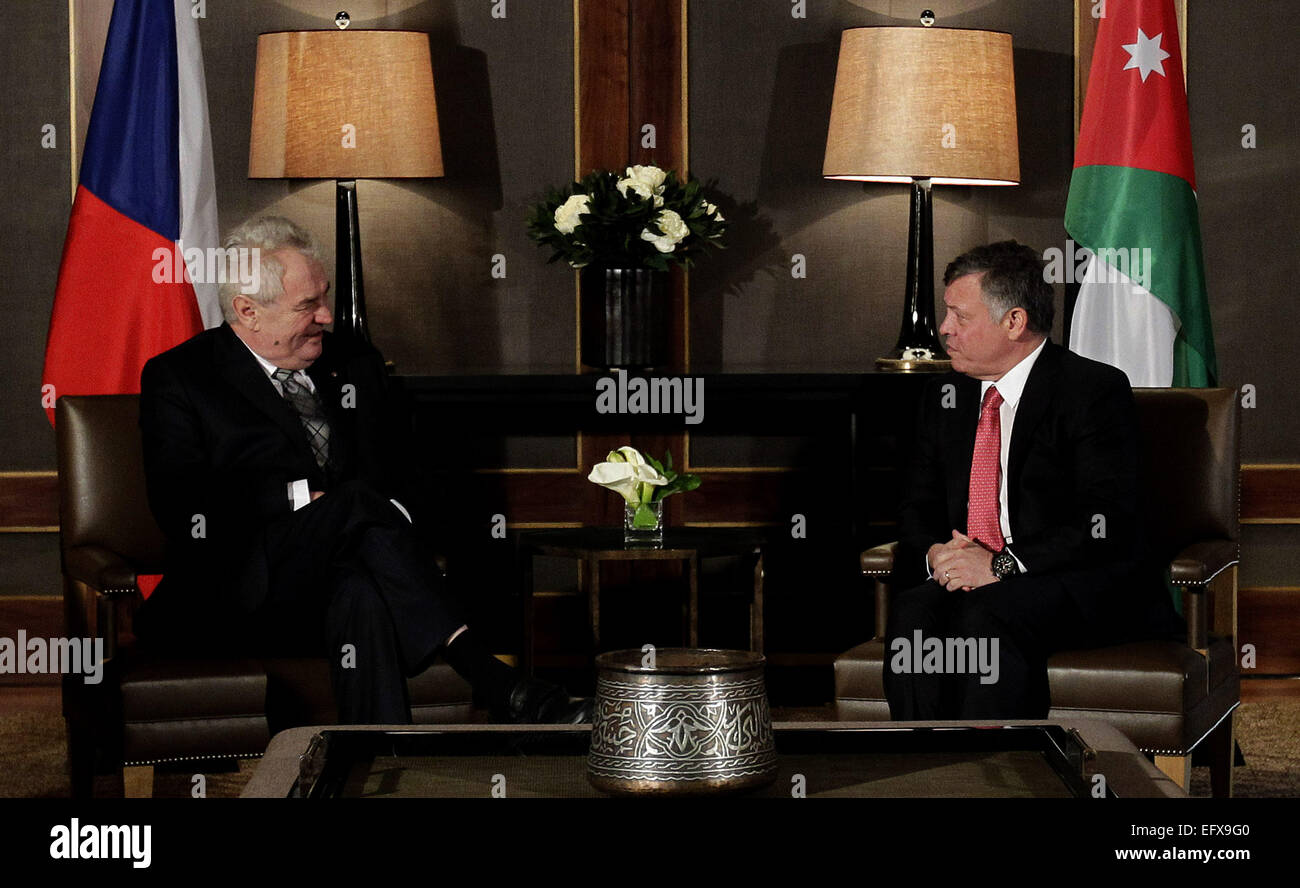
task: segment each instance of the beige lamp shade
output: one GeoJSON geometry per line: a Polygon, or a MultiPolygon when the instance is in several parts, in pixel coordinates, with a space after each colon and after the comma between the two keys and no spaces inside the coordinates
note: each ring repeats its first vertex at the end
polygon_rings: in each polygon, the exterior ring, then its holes
{"type": "Polygon", "coordinates": [[[262,34],[258,41],[249,165],[249,178],[376,178],[439,177],[444,175],[428,36],[425,32],[374,30],[321,30],[262,34]]]}
{"type": "Polygon", "coordinates": [[[926,177],[936,184],[1010,185],[1019,183],[1017,123],[1011,35],[999,32],[915,27],[882,27],[845,30],[842,35],[823,171],[827,178],[907,183],[926,177]]]}

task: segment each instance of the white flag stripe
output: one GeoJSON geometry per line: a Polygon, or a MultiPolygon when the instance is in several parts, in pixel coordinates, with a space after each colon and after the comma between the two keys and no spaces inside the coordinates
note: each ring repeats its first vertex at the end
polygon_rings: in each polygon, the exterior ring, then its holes
{"type": "MultiPolygon", "coordinates": [[[[219,238],[214,165],[209,123],[206,84],[197,21],[193,14],[191,0],[174,0],[178,65],[179,152],[180,194],[180,239],[185,249],[199,246],[207,256],[209,249],[220,247],[219,238]]],[[[222,322],[217,282],[209,280],[204,270],[192,267],[190,271],[204,327],[214,327],[222,322]]]]}
{"type": "Polygon", "coordinates": [[[1073,313],[1069,346],[1076,353],[1114,366],[1125,372],[1133,387],[1170,387],[1173,379],[1173,349],[1178,327],[1177,320],[1166,304],[1120,270],[1094,256],[1088,265],[1073,313]]]}

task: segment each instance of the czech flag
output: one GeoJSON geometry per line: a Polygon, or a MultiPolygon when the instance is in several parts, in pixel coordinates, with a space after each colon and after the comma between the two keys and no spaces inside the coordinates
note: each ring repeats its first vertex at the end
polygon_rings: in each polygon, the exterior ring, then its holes
{"type": "Polygon", "coordinates": [[[151,357],[222,321],[213,274],[208,274],[218,243],[215,180],[198,24],[190,0],[115,0],[65,244],[47,341],[41,400],[53,425],[55,399],[66,394],[138,393],[142,365],[151,357]]]}

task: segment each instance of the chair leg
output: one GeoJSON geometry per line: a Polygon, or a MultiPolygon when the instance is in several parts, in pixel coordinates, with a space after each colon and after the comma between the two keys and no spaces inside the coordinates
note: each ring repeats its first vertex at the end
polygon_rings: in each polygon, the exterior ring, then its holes
{"type": "Polygon", "coordinates": [[[131,766],[123,768],[123,794],[125,798],[149,798],[153,797],[154,768],[151,764],[142,766],[131,766]]]}
{"type": "Polygon", "coordinates": [[[1154,763],[1157,768],[1186,791],[1190,785],[1191,767],[1191,754],[1181,756],[1174,756],[1154,755],[1154,763]]]}
{"type": "Polygon", "coordinates": [[[87,799],[92,797],[93,793],[95,754],[93,737],[84,719],[74,717],[66,719],[67,749],[71,796],[75,799],[87,799]]]}
{"type": "Polygon", "coordinates": [[[1230,798],[1233,794],[1233,774],[1235,743],[1234,721],[1235,713],[1229,713],[1206,739],[1211,760],[1211,788],[1213,798],[1230,798]]]}

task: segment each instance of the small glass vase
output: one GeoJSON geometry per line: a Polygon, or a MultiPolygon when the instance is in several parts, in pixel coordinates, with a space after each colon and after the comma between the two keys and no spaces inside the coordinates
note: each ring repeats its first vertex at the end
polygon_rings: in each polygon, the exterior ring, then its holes
{"type": "Polygon", "coordinates": [[[624,503],[624,547],[662,548],[664,523],[663,500],[644,504],[639,507],[624,503]],[[653,525],[648,521],[648,516],[653,516],[653,525]],[[638,511],[641,515],[641,520],[637,521],[638,511]]]}

